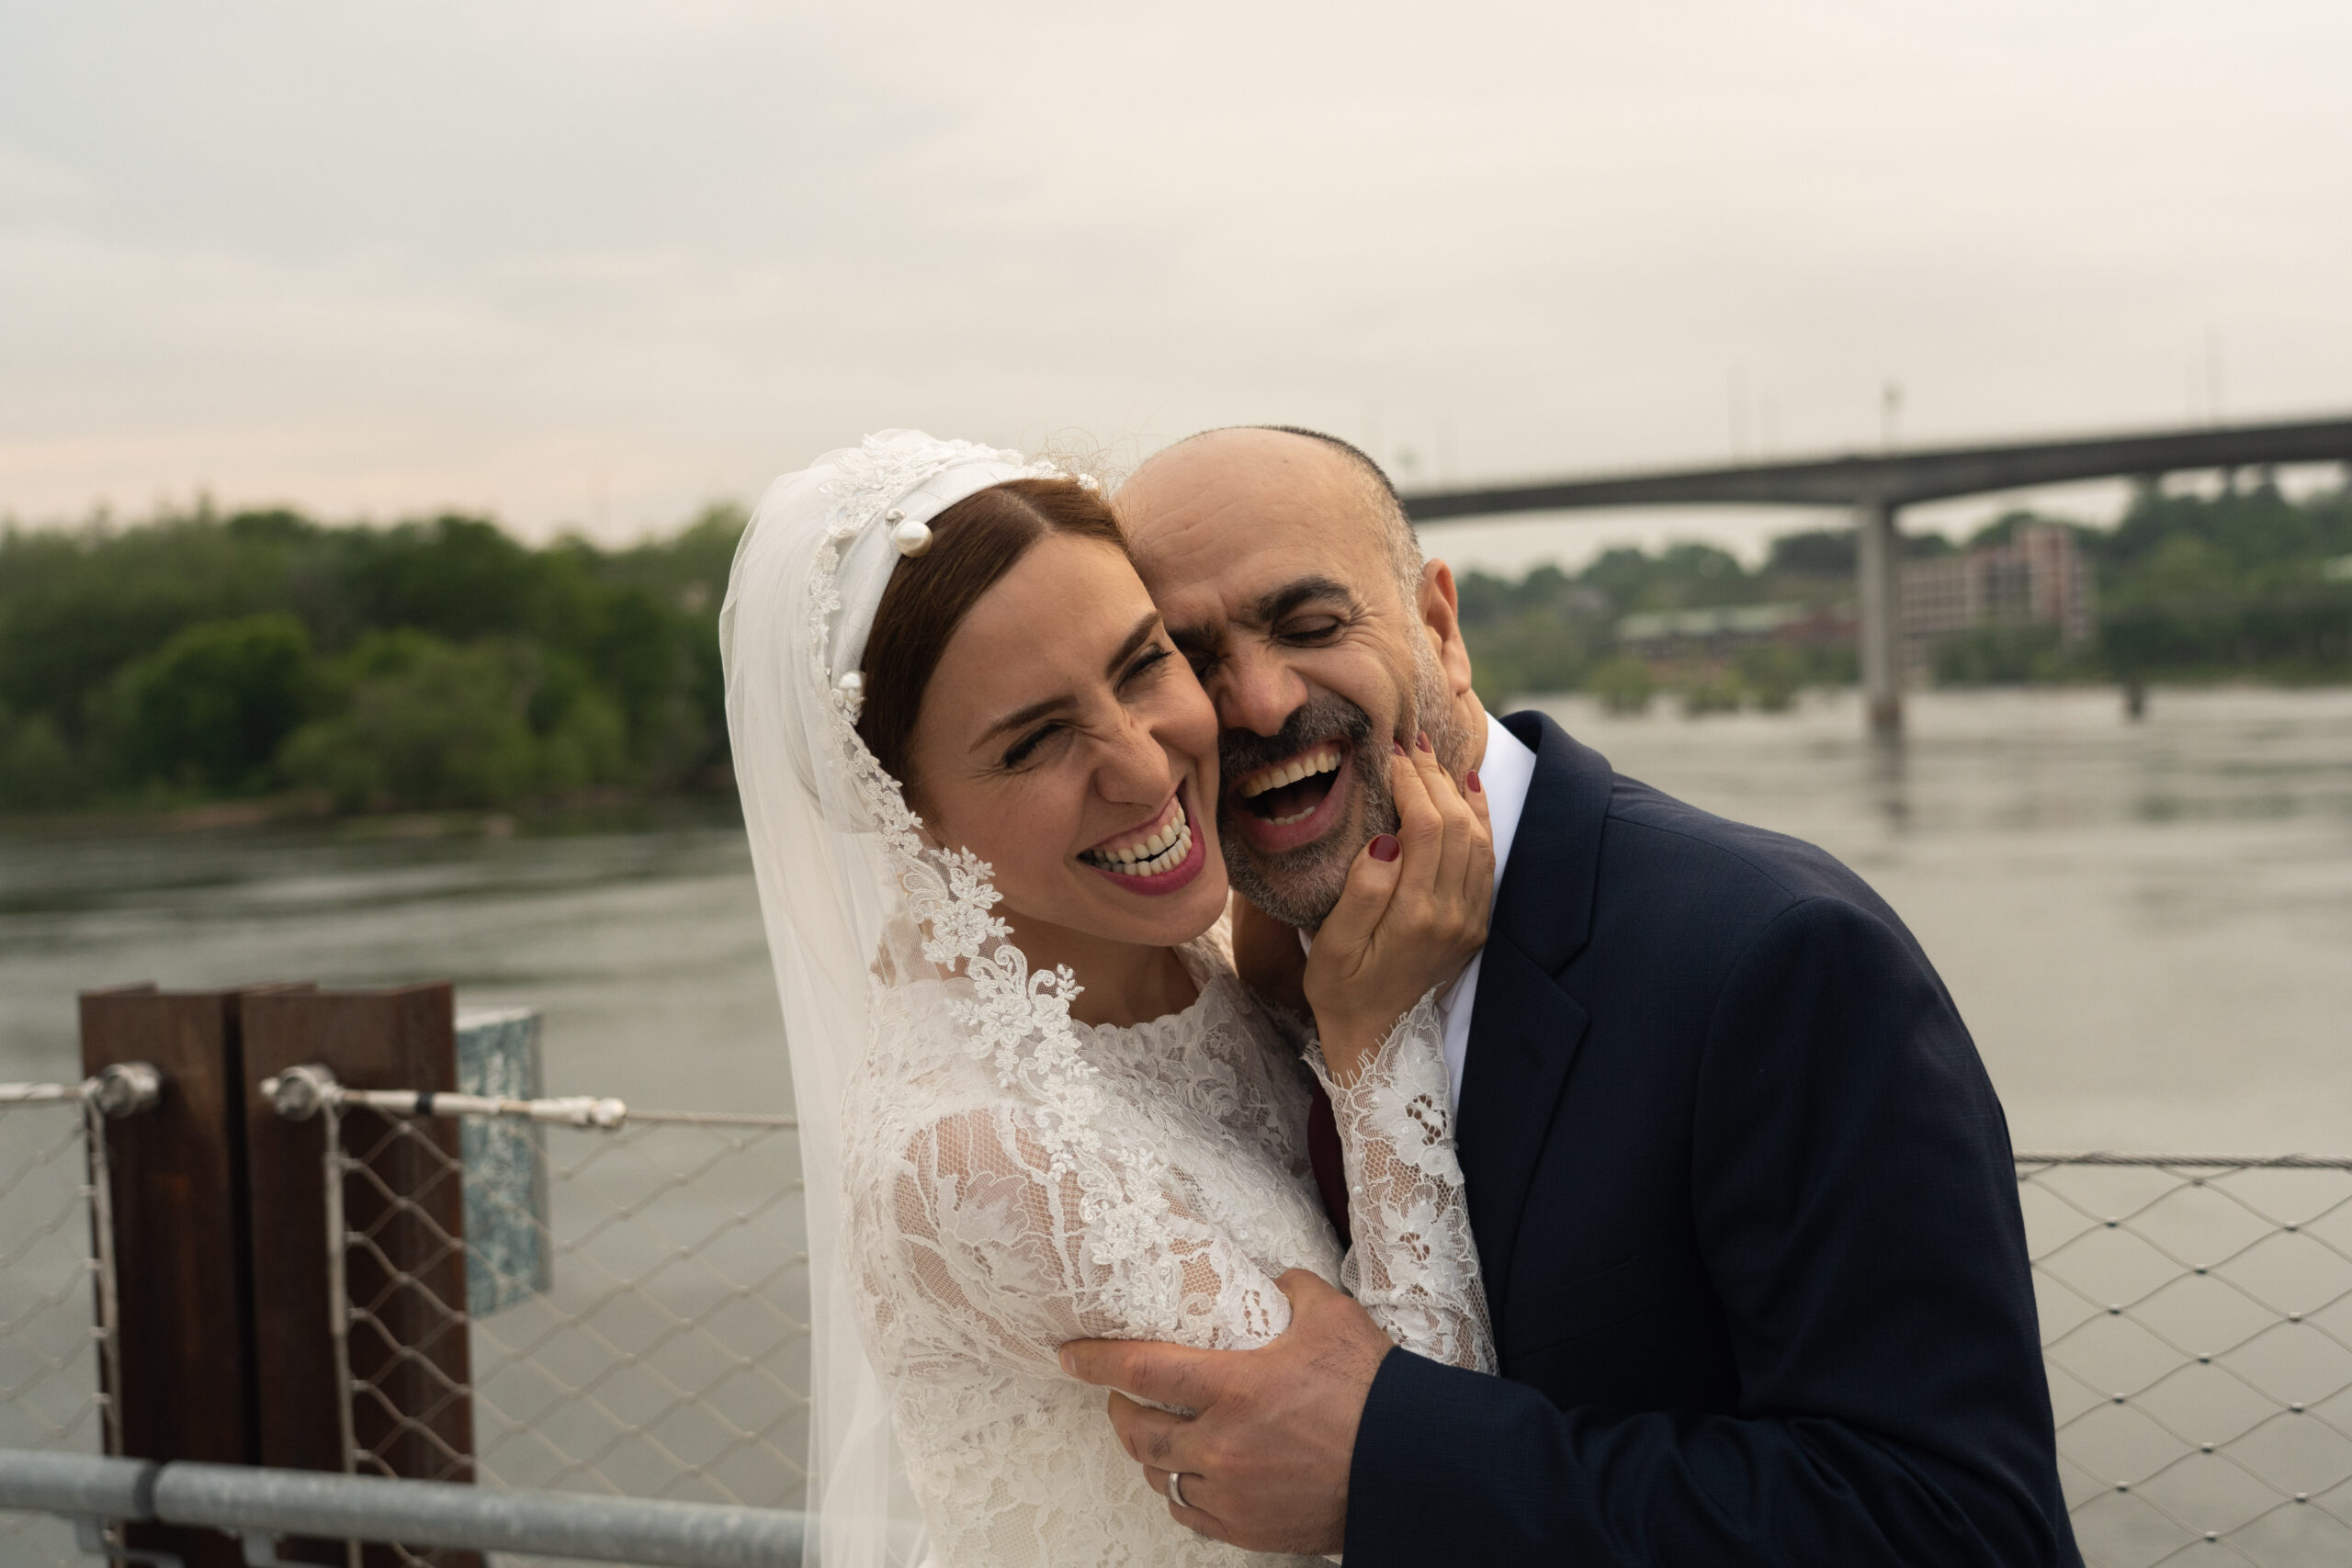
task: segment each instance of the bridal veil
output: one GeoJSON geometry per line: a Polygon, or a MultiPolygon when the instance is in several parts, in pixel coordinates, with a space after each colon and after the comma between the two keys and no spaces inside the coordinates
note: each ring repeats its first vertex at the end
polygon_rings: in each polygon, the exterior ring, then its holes
{"type": "Polygon", "coordinates": [[[842,1247],[842,1091],[879,1015],[953,1019],[978,1051],[1002,1056],[1067,1035],[1068,975],[1032,976],[990,908],[996,899],[984,862],[927,845],[898,787],[857,737],[861,666],[876,606],[905,547],[921,545],[921,525],[977,491],[1012,479],[1060,476],[1057,467],[976,445],[888,430],[774,481],[740,541],[718,624],[732,752],[790,1055],[805,1179],[811,1304],[811,1392],[808,1562],[826,1568],[876,1568],[921,1561],[920,1517],[891,1437],[889,1395],[862,1353],[842,1247]]]}

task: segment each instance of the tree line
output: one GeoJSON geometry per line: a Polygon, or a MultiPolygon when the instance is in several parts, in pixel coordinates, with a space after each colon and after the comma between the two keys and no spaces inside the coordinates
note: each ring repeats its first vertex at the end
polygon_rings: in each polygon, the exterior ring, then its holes
{"type": "MultiPolygon", "coordinates": [[[[1933,650],[1938,681],[1960,685],[2065,681],[2352,682],[2352,487],[2290,501],[2267,480],[2212,496],[2143,490],[2117,524],[2105,529],[2013,511],[1962,543],[1930,532],[1905,536],[1912,559],[2006,542],[2022,524],[2059,522],[2071,531],[2097,581],[2097,635],[2085,648],[2061,649],[2055,626],[1989,626],[1945,640],[1933,650]]],[[[1474,572],[1460,577],[1461,615],[1479,691],[1494,702],[1520,693],[1588,691],[1631,705],[1645,698],[1659,674],[1619,649],[1616,626],[1627,613],[1781,603],[1829,607],[1852,601],[1856,547],[1852,530],[1815,530],[1779,536],[1756,569],[1714,546],[1682,542],[1656,552],[1612,548],[1573,575],[1545,565],[1513,581],[1474,572]]],[[[1848,683],[1856,678],[1852,649],[1751,648],[1724,669],[1694,667],[1682,672],[1687,706],[1782,705],[1798,686],[1848,683]]]]}
{"type": "MultiPolygon", "coordinates": [[[[245,797],[321,811],[505,807],[526,802],[724,788],[729,778],[715,619],[744,513],[716,506],[671,538],[611,551],[573,537],[530,548],[480,516],[445,515],[390,526],[328,525],[288,510],[168,515],[134,526],[0,530],[0,811],[154,809],[245,797]]],[[[2098,584],[2098,635],[2086,649],[2061,649],[2052,627],[1987,626],[1937,649],[1939,678],[1958,682],[2074,680],[2352,681],[2352,491],[2290,500],[2267,483],[2212,497],[2144,491],[2114,527],[2075,529],[2098,584]]],[[[1849,530],[1784,535],[1755,569],[1712,545],[1609,550],[1573,574],[1544,565],[1514,581],[1468,571],[1460,578],[1462,618],[1479,690],[1494,702],[1522,693],[1589,690],[1628,705],[1645,699],[1657,673],[1619,649],[1616,626],[1628,613],[1786,602],[1830,606],[1851,597],[1854,542],[1849,530]]],[[[1850,648],[1750,648],[1728,666],[1690,671],[1687,706],[1783,705],[1798,688],[1854,679],[1850,648]]],[[[2031,514],[2012,513],[1966,543],[1997,542],[2031,514]]],[[[1916,555],[1967,547],[1933,534],[1906,542],[1916,555]]]]}
{"type": "Polygon", "coordinates": [[[0,809],[157,808],[226,798],[287,795],[322,809],[486,807],[598,792],[667,792],[723,780],[726,748],[715,616],[743,514],[716,507],[671,540],[610,552],[572,537],[534,550],[484,519],[449,514],[389,527],[328,526],[288,510],[168,516],[134,527],[0,531],[0,809]]]}

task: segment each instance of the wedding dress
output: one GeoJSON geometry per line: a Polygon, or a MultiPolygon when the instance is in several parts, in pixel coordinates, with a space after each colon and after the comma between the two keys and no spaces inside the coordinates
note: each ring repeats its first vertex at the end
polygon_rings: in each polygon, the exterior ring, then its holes
{"type": "Polygon", "coordinates": [[[734,754],[792,1055],[808,1205],[813,1369],[809,1562],[830,1568],[1204,1564],[1261,1561],[1183,1529],[1118,1445],[1098,1391],[1060,1372],[1057,1348],[1076,1337],[1145,1337],[1222,1349],[1266,1344],[1290,1318],[1275,1276],[1303,1267],[1348,1288],[1398,1344],[1449,1363],[1491,1371],[1496,1360],[1453,1145],[1435,993],[1403,1018],[1350,1086],[1325,1080],[1340,1130],[1354,1246],[1343,1258],[1306,1162],[1309,1074],[1325,1074],[1311,1037],[1256,1002],[1235,978],[1222,925],[1181,951],[1199,995],[1183,1011],[1130,1028],[1090,1027],[1069,1016],[1076,979],[1066,970],[1034,974],[999,917],[986,863],[934,845],[855,733],[864,637],[908,529],[985,485],[1058,470],[1002,452],[893,431],[775,483],[741,544],[720,623],[734,754]]]}

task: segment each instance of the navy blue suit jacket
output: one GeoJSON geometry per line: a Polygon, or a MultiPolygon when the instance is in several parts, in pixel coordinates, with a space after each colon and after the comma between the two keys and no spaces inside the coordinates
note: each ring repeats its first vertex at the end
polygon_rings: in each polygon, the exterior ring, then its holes
{"type": "Polygon", "coordinates": [[[1345,1553],[1350,1568],[1542,1563],[1589,1568],[2080,1564],[2056,1476],[2052,1420],[2007,1122],[1969,1035],[1925,953],[1888,906],[1832,856],[1797,840],[1714,818],[1628,779],[1540,715],[1506,719],[1539,760],[1503,882],[1478,983],[1457,1120],[1458,1148],[1504,1375],[1494,1379],[1392,1351],[1372,1387],[1353,1453],[1345,1553]]]}

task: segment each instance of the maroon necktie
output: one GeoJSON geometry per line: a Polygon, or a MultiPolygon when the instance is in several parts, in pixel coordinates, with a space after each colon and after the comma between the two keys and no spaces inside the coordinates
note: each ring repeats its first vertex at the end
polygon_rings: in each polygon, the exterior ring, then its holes
{"type": "Polygon", "coordinates": [[[1352,1245],[1342,1150],[1332,1105],[1319,1081],[1311,1085],[1312,1096],[1307,1124],[1307,1144],[1311,1166],[1321,1200],[1344,1247],[1352,1245]]]}

